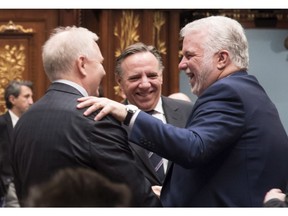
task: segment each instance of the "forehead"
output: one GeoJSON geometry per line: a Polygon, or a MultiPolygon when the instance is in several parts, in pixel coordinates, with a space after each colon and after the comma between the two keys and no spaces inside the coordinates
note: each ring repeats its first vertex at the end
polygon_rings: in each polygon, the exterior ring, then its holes
{"type": "Polygon", "coordinates": [[[198,31],[191,31],[183,38],[182,47],[182,51],[192,51],[196,49],[199,49],[204,40],[205,36],[206,35],[198,31]]]}
{"type": "Polygon", "coordinates": [[[158,61],[154,55],[152,53],[148,52],[140,52],[131,55],[125,58],[122,63],[122,66],[130,68],[133,67],[158,67],[158,61]]]}
{"type": "Polygon", "coordinates": [[[23,94],[32,93],[32,91],[30,87],[23,85],[21,86],[20,87],[20,94],[23,94]]]}
{"type": "Polygon", "coordinates": [[[97,43],[96,42],[93,44],[95,51],[95,53],[96,57],[100,59],[101,60],[103,60],[104,59],[102,55],[101,51],[97,43]]]}

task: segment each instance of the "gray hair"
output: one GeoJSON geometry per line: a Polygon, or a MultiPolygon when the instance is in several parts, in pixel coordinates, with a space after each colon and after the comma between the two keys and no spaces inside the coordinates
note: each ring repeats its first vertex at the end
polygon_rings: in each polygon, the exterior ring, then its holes
{"type": "Polygon", "coordinates": [[[150,46],[144,44],[140,42],[131,45],[124,49],[122,53],[117,57],[116,62],[115,70],[115,74],[121,76],[122,74],[122,70],[121,65],[124,60],[131,55],[138,53],[147,52],[149,52],[153,54],[158,61],[159,65],[159,70],[163,71],[164,67],[163,65],[161,56],[157,49],[153,46],[150,45],[150,46]]]}
{"type": "Polygon", "coordinates": [[[9,97],[12,95],[17,98],[20,94],[21,90],[21,86],[26,86],[30,88],[32,91],[33,83],[31,81],[25,80],[13,80],[11,81],[10,81],[5,89],[5,91],[4,95],[6,107],[7,109],[11,109],[13,106],[14,105],[10,102],[9,97]]]}
{"type": "Polygon", "coordinates": [[[74,61],[81,55],[88,57],[95,52],[93,44],[100,38],[94,33],[85,28],[72,26],[73,27],[59,27],[55,28],[50,37],[46,42],[42,48],[42,56],[44,69],[46,74],[51,81],[58,79],[61,79],[62,74],[69,73],[74,67],[74,61]]]}
{"type": "Polygon", "coordinates": [[[227,17],[221,16],[212,16],[200,19],[187,24],[186,26],[181,29],[180,34],[181,38],[186,36],[193,31],[200,31],[206,33],[206,37],[203,39],[202,44],[206,52],[213,54],[223,49],[228,50],[231,55],[231,59],[235,65],[243,69],[248,69],[249,63],[248,43],[245,34],[244,30],[240,23],[233,19],[227,17]]]}

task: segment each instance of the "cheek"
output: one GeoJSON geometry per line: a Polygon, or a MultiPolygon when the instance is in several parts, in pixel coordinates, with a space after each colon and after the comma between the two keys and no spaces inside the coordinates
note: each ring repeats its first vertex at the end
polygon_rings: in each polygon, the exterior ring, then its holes
{"type": "Polygon", "coordinates": [[[155,87],[156,88],[160,89],[163,83],[163,79],[161,78],[156,79],[158,80],[154,80],[150,82],[151,86],[155,87]]]}
{"type": "Polygon", "coordinates": [[[120,84],[121,88],[126,95],[130,95],[137,91],[138,85],[137,83],[125,82],[124,82],[120,84]]]}

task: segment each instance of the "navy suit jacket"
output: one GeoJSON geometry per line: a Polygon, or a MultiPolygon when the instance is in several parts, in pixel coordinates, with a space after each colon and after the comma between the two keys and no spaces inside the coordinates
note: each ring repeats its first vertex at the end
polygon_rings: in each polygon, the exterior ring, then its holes
{"type": "Polygon", "coordinates": [[[78,98],[82,96],[79,91],[71,86],[61,83],[53,83],[42,98],[32,105],[30,109],[21,116],[14,130],[14,140],[12,145],[11,154],[12,166],[14,171],[16,191],[21,203],[27,195],[30,186],[41,183],[48,180],[57,171],[63,168],[72,167],[82,167],[94,170],[102,174],[110,179],[114,182],[126,183],[132,192],[133,198],[133,206],[161,206],[159,199],[155,196],[151,189],[151,185],[148,181],[136,166],[134,158],[128,143],[127,134],[118,121],[110,116],[100,121],[94,121],[95,114],[88,117],[83,116],[84,109],[80,110],[76,108],[78,98]]]}
{"type": "Polygon", "coordinates": [[[266,192],[275,187],[284,190],[288,179],[288,138],[281,122],[276,108],[254,76],[249,75],[244,71],[239,71],[216,82],[206,89],[196,102],[191,115],[187,123],[186,129],[178,128],[168,124],[164,124],[160,121],[151,117],[144,112],[140,112],[132,129],[130,140],[175,162],[167,175],[162,189],[161,198],[163,206],[198,206],[223,207],[227,206],[244,207],[263,206],[263,200],[266,192]]]}
{"type": "MultiPolygon", "coordinates": [[[[192,103],[181,100],[173,99],[163,96],[162,97],[162,104],[164,112],[164,113],[167,123],[171,124],[178,127],[185,127],[187,121],[192,111],[193,105],[192,103]]],[[[148,157],[146,152],[143,148],[138,145],[137,145],[132,142],[130,142],[131,148],[133,152],[138,166],[144,174],[149,180],[152,185],[162,185],[163,183],[158,177],[148,157]]],[[[167,174],[172,164],[169,160],[168,161],[167,174]]],[[[154,131],[149,131],[152,132],[154,131]]]]}

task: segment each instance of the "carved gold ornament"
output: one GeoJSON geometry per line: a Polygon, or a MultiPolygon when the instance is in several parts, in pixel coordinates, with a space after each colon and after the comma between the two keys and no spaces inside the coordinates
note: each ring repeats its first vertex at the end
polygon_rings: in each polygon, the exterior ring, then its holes
{"type": "Polygon", "coordinates": [[[10,20],[7,25],[1,25],[0,28],[0,33],[8,32],[12,32],[27,33],[32,33],[34,29],[30,28],[27,29],[23,28],[24,27],[20,25],[16,25],[13,23],[14,22],[10,20]]]}
{"type": "Polygon", "coordinates": [[[130,45],[134,43],[139,41],[139,36],[137,30],[138,27],[140,22],[139,20],[139,16],[138,15],[134,15],[133,11],[122,11],[122,16],[120,21],[120,25],[116,24],[114,28],[114,34],[118,39],[119,37],[120,44],[120,48],[116,49],[115,54],[117,58],[125,48],[130,45]]]}
{"type": "Polygon", "coordinates": [[[162,26],[165,24],[165,18],[163,13],[159,11],[158,11],[154,13],[154,17],[153,26],[154,26],[153,31],[153,35],[155,47],[156,47],[158,51],[162,54],[166,54],[166,52],[165,41],[161,41],[160,34],[162,26]]]}
{"type": "Polygon", "coordinates": [[[22,76],[25,69],[25,52],[24,54],[25,47],[22,45],[16,46],[18,45],[9,46],[11,45],[5,45],[4,48],[0,48],[0,96],[1,94],[0,101],[0,105],[1,109],[0,110],[5,110],[4,92],[5,88],[7,85],[11,80],[22,80],[23,78],[22,76]]]}

